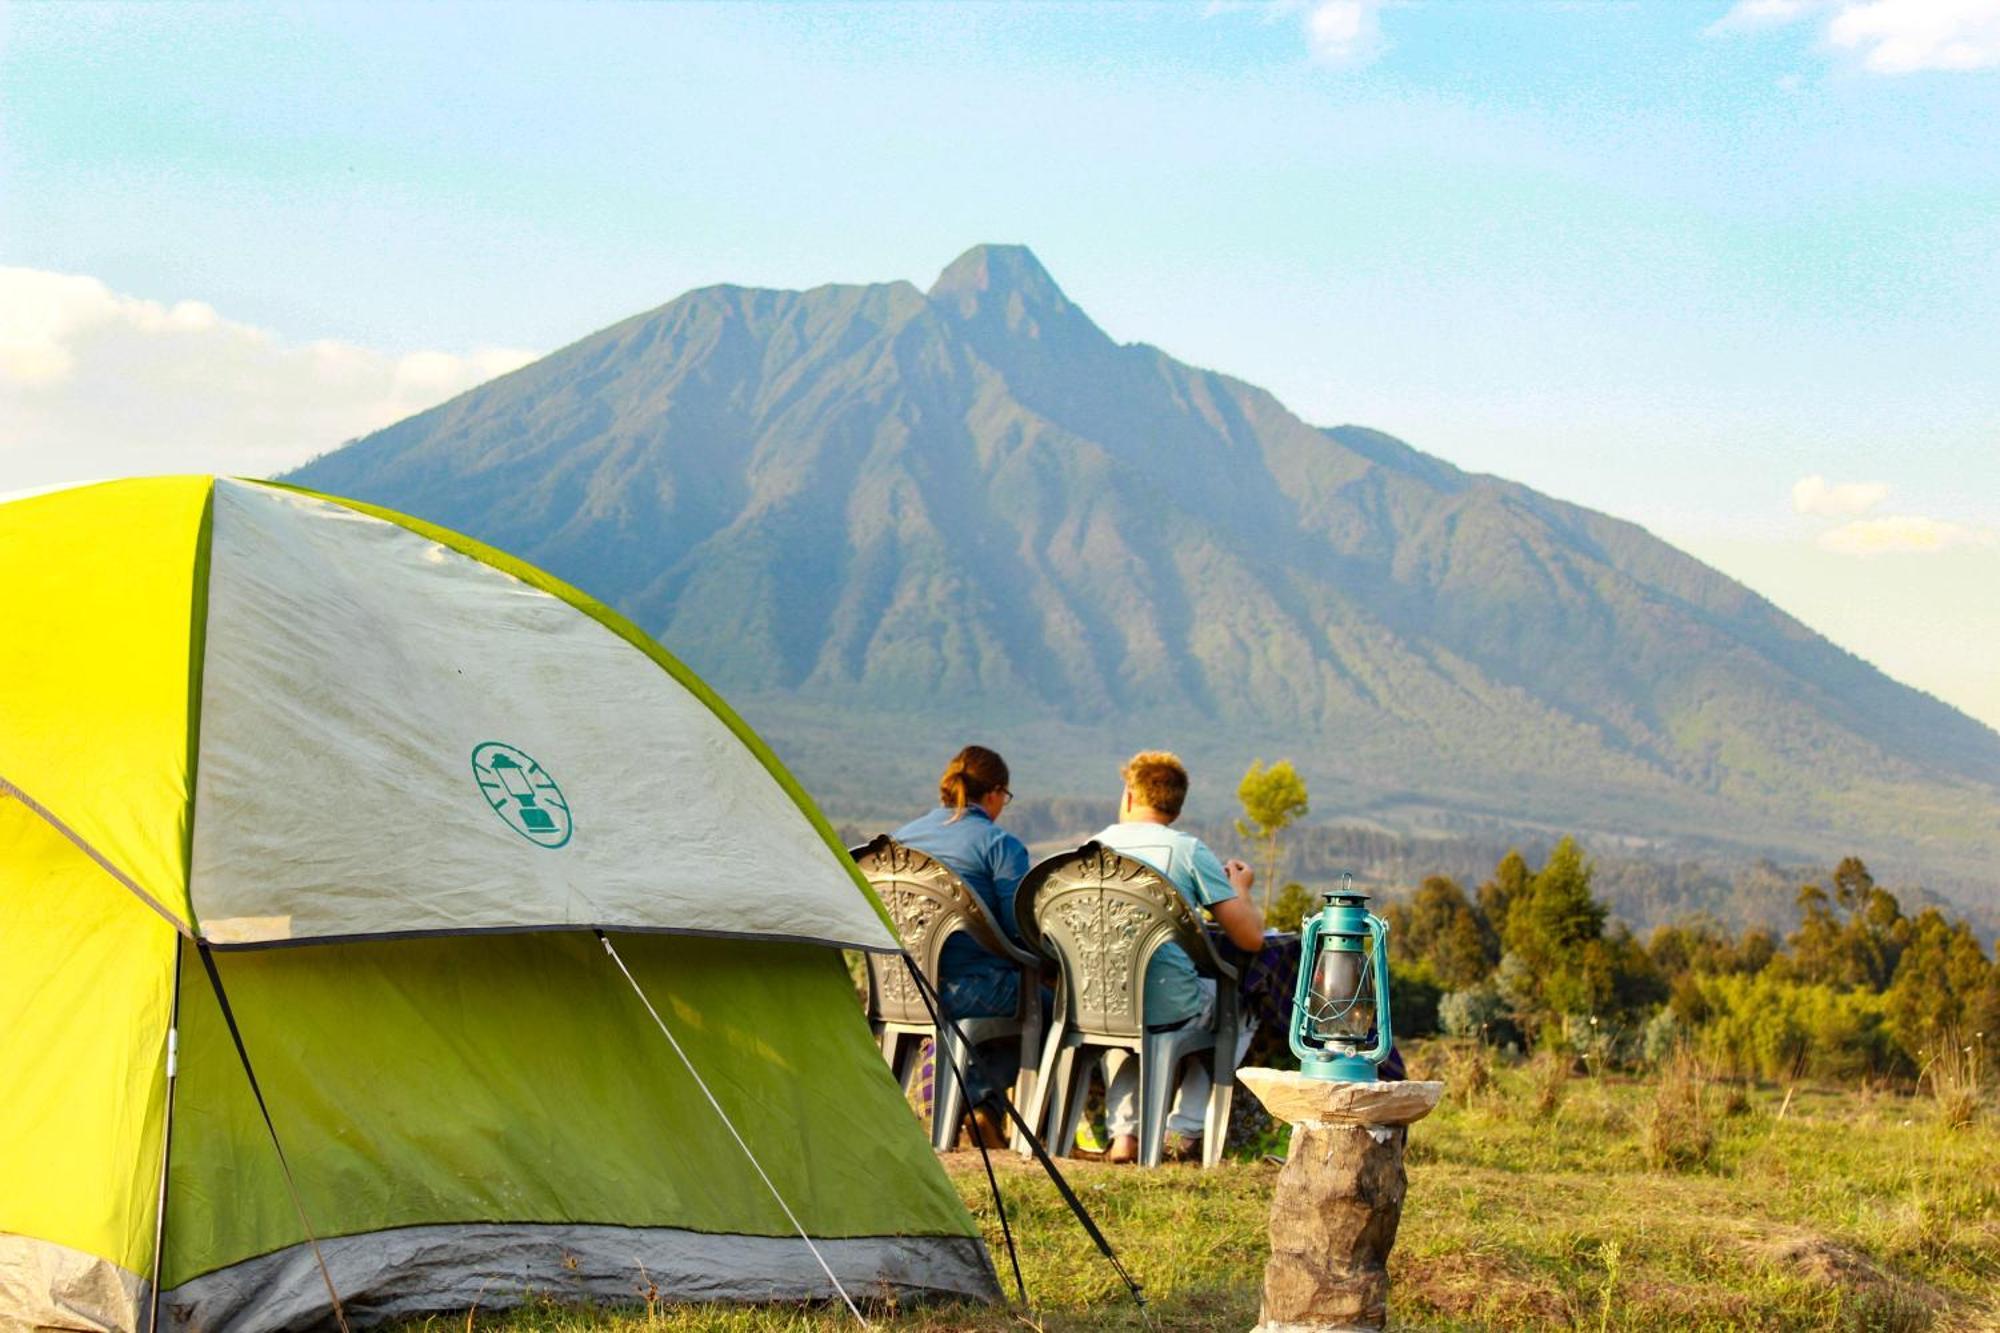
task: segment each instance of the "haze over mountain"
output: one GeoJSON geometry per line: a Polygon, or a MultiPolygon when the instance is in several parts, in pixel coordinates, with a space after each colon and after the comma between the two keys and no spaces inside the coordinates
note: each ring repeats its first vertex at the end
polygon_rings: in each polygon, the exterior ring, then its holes
{"type": "Polygon", "coordinates": [[[1839,649],[1749,590],[1628,523],[1452,466],[1372,429],[1307,425],[1261,388],[1104,335],[1022,246],[979,246],[950,265],[927,293],[906,282],[779,291],[722,286],[697,290],[306,465],[291,481],[388,505],[466,531],[546,567],[626,611],[739,704],[836,814],[883,819],[909,807],[958,743],[982,738],[1010,755],[1021,792],[1088,796],[1115,792],[1115,763],[1139,744],[1171,744],[1197,764],[1197,813],[1222,814],[1249,759],[1291,756],[1312,782],[1315,815],[1421,830],[1573,829],[1635,845],[1827,859],[1858,850],[1885,875],[1921,879],[1987,904],[2000,837],[2000,735],[1839,649]]]}

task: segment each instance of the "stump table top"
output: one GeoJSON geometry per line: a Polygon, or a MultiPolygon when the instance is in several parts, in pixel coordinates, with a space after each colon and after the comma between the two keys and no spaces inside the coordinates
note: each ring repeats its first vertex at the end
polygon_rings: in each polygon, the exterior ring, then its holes
{"type": "Polygon", "coordinates": [[[1403,1126],[1421,1119],[1437,1107],[1445,1085],[1436,1081],[1358,1082],[1335,1081],[1308,1077],[1295,1070],[1244,1067],[1237,1071],[1237,1080],[1258,1098],[1275,1119],[1291,1123],[1352,1124],[1375,1126],[1403,1126]]]}

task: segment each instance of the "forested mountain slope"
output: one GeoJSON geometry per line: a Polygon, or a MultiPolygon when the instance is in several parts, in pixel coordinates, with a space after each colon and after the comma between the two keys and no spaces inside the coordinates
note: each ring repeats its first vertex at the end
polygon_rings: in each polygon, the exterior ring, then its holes
{"type": "Polygon", "coordinates": [[[1314,784],[1315,811],[1406,828],[1563,828],[1678,846],[1829,858],[1856,849],[1888,876],[1923,877],[1977,894],[2000,843],[2000,735],[1841,651],[1755,594],[1632,525],[1433,458],[1375,430],[1308,426],[1262,389],[1105,336],[1022,247],[979,246],[950,265],[927,293],[905,282],[786,291],[707,287],[609,328],[457,399],[317,459],[289,479],[417,513],[521,554],[619,606],[738,701],[835,811],[882,817],[910,805],[951,748],[977,734],[1015,757],[1025,787],[1056,795],[1105,793],[1121,750],[1170,743],[1200,763],[1198,795],[1218,813],[1250,757],[1289,754],[1314,784]]]}

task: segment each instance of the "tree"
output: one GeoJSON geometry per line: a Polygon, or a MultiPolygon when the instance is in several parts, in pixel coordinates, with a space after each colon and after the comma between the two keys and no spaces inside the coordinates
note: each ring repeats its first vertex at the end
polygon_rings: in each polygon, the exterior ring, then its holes
{"type": "Polygon", "coordinates": [[[1860,859],[1849,856],[1835,870],[1832,895],[1814,883],[1801,886],[1797,898],[1801,923],[1789,938],[1792,973],[1805,982],[1860,988],[1876,993],[1886,990],[1895,976],[1902,953],[1911,936],[1912,923],[1902,915],[1898,898],[1877,885],[1860,859]]]}
{"type": "Polygon", "coordinates": [[[1947,921],[1936,908],[1926,908],[1911,922],[1907,947],[1902,950],[1894,978],[1885,996],[1891,1027],[1897,1042],[1914,1063],[1922,1065],[1921,1053],[1948,1039],[1972,1041],[1977,1033],[2000,1034],[2000,969],[1989,963],[1975,933],[1964,921],[1947,921]]]}
{"type": "Polygon", "coordinates": [[[1618,951],[1606,947],[1602,932],[1609,911],[1591,893],[1592,868],[1572,838],[1565,836],[1522,894],[1514,896],[1508,908],[1503,936],[1506,952],[1519,961],[1516,985],[1524,989],[1532,1017],[1547,1021],[1556,1017],[1588,1014],[1607,1007],[1615,995],[1618,951]]]}
{"type": "Polygon", "coordinates": [[[1478,891],[1478,908],[1497,937],[1504,939],[1511,903],[1525,895],[1534,874],[1518,850],[1510,849],[1496,866],[1493,877],[1480,885],[1478,891]]]}
{"type": "Polygon", "coordinates": [[[1238,794],[1247,818],[1234,822],[1238,835],[1259,844],[1261,865],[1258,874],[1264,885],[1264,907],[1268,916],[1281,862],[1280,837],[1284,830],[1308,811],[1308,788],[1289,760],[1280,760],[1266,768],[1261,760],[1253,762],[1239,785],[1238,794]]]}
{"type": "Polygon", "coordinates": [[[1278,895],[1275,902],[1266,914],[1266,924],[1269,929],[1288,932],[1301,931],[1306,916],[1315,912],[1319,901],[1300,883],[1290,881],[1278,895]]]}
{"type": "Polygon", "coordinates": [[[1455,880],[1447,876],[1429,876],[1408,904],[1392,907],[1390,942],[1394,961],[1427,962],[1439,982],[1448,990],[1465,990],[1487,977],[1499,960],[1499,941],[1455,880]]]}

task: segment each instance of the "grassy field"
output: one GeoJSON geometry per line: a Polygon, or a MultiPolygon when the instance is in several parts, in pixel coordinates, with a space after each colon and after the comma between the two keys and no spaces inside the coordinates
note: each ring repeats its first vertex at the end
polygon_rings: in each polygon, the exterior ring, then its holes
{"type": "MultiPolygon", "coordinates": [[[[1392,1269],[1392,1327],[1412,1329],[2000,1329],[2000,1114],[1989,1102],[1971,1127],[1950,1128],[1931,1099],[1869,1092],[1739,1087],[1674,1076],[1647,1081],[1570,1076],[1552,1063],[1496,1069],[1433,1049],[1427,1063],[1457,1077],[1447,1104],[1410,1134],[1408,1197],[1392,1269]]],[[[1248,1329],[1256,1320],[1268,1201],[1278,1167],[1262,1161],[1144,1171],[1077,1162],[1067,1172],[1148,1294],[1152,1324],[1160,1329],[1248,1329]]],[[[1038,1169],[996,1156],[1034,1309],[878,1309],[877,1326],[902,1330],[1137,1329],[1147,1327],[1038,1169]]],[[[532,1308],[473,1322],[482,1327],[551,1333],[828,1330],[853,1323],[841,1310],[659,1308],[608,1313],[532,1308]]],[[[949,1156],[949,1172],[988,1231],[1004,1276],[1006,1262],[977,1154],[949,1156]]],[[[460,1318],[412,1325],[432,1333],[467,1327],[460,1318]]]]}

